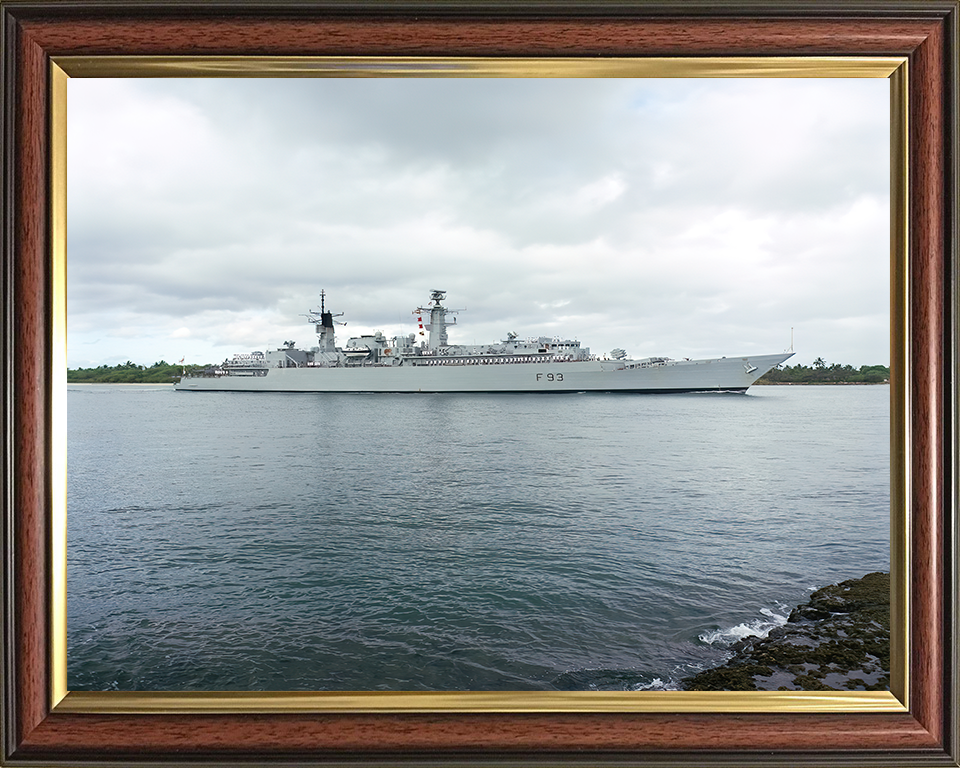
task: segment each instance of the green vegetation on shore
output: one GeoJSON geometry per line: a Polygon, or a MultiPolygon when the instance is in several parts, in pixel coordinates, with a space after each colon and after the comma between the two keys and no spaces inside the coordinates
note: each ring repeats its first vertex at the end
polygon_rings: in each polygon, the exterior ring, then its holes
{"type": "Polygon", "coordinates": [[[182,366],[178,364],[169,364],[162,360],[149,367],[142,366],[129,361],[113,366],[102,365],[96,368],[81,368],[67,371],[67,383],[161,383],[170,384],[176,382],[180,377],[184,369],[188,372],[206,369],[209,365],[194,365],[182,366]]]}
{"type": "Polygon", "coordinates": [[[811,367],[798,364],[794,366],[778,366],[757,380],[756,384],[879,384],[888,382],[890,375],[889,367],[880,365],[862,366],[858,369],[836,363],[827,365],[822,358],[817,358],[811,367]]]}

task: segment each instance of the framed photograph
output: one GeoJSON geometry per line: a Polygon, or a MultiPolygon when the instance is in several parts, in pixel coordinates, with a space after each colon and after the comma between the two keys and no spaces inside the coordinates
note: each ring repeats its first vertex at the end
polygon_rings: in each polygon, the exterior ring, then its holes
{"type": "MultiPolygon", "coordinates": [[[[956,3],[890,3],[872,12],[832,5],[675,7],[664,4],[475,4],[185,5],[181,3],[105,4],[81,1],[73,4],[3,2],[3,199],[5,460],[4,678],[3,761],[25,765],[58,762],[262,763],[479,764],[495,760],[534,764],[613,760],[629,764],[785,764],[833,760],[864,765],[909,759],[956,766],[958,757],[956,615],[955,290],[957,210],[956,3]],[[879,78],[889,81],[891,207],[890,351],[892,660],[889,691],[715,693],[639,690],[504,691],[339,691],[70,691],[67,683],[66,612],[66,151],[67,86],[69,79],[331,77],[353,78],[515,78],[879,78]]],[[[590,194],[617,197],[616,179],[607,179],[590,194]]]]}

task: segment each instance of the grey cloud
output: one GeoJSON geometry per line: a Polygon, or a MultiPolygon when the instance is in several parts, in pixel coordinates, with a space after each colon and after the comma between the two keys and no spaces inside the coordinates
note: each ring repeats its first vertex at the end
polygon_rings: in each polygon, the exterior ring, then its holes
{"type": "Polygon", "coordinates": [[[725,336],[747,344],[771,344],[791,322],[838,315],[838,302],[868,318],[883,312],[885,269],[870,266],[887,255],[883,215],[887,181],[885,120],[869,114],[868,104],[885,103],[849,84],[786,83],[768,106],[761,81],[723,82],[362,80],[145,81],[128,84],[128,123],[166,126],[139,149],[132,135],[83,111],[83,93],[70,101],[77,114],[76,151],[124,158],[108,168],[79,158],[70,175],[70,281],[72,318],[107,304],[119,311],[149,313],[163,334],[209,311],[293,313],[306,309],[323,287],[356,325],[396,325],[433,286],[448,289],[453,305],[468,305],[466,334],[549,329],[582,337],[598,350],[634,341],[612,336],[615,329],[632,329],[637,342],[670,355],[696,344],[726,350],[725,336]],[[838,282],[831,263],[850,264],[842,279],[866,273],[863,290],[838,282]],[[172,119],[144,112],[158,102],[172,119]]]}

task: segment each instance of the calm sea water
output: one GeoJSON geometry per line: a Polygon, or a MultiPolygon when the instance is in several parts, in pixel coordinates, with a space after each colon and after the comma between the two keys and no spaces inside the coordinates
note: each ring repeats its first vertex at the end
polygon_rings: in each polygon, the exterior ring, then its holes
{"type": "Polygon", "coordinates": [[[672,688],[686,675],[722,662],[733,639],[774,627],[816,587],[889,567],[889,391],[886,386],[755,387],[746,395],[340,395],[174,392],[170,386],[70,385],[69,389],[68,618],[68,683],[71,690],[472,690],[672,688]]]}

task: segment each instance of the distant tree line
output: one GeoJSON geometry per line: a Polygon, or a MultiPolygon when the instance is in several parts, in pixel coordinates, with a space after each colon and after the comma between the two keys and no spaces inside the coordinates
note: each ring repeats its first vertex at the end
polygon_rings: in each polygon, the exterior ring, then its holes
{"type": "Polygon", "coordinates": [[[878,384],[888,382],[890,375],[889,367],[880,365],[862,366],[858,369],[851,366],[836,363],[828,365],[823,359],[818,357],[811,367],[798,364],[794,366],[778,366],[757,380],[757,384],[878,384]]]}
{"type": "Polygon", "coordinates": [[[194,365],[182,366],[178,364],[169,364],[162,360],[155,363],[149,368],[129,361],[113,366],[104,365],[94,368],[80,368],[73,370],[67,369],[67,383],[173,383],[179,379],[184,369],[188,372],[205,369],[209,365],[194,365]]]}

